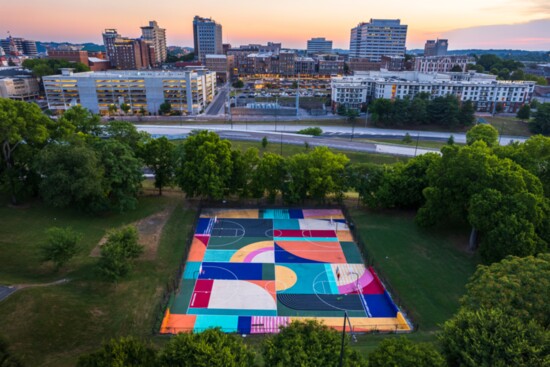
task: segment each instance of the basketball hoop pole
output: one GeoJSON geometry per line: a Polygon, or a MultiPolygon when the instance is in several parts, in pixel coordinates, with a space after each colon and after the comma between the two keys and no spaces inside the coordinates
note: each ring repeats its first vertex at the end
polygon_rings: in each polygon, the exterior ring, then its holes
{"type": "Polygon", "coordinates": [[[344,318],[342,335],[341,342],[340,358],[339,363],[339,367],[341,367],[343,366],[344,348],[345,341],[346,327],[346,321],[348,317],[347,312],[348,311],[344,311],[344,318]]]}

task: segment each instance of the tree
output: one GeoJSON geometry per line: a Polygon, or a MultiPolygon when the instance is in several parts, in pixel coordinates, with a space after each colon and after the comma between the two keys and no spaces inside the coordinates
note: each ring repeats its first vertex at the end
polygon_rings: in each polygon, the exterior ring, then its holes
{"type": "Polygon", "coordinates": [[[221,140],[216,133],[203,130],[195,134],[188,137],[182,145],[182,148],[179,153],[180,164],[177,170],[177,176],[179,185],[188,197],[206,196],[210,199],[221,199],[224,195],[232,175],[233,168],[232,166],[231,143],[226,140],[221,140]]]}
{"type": "Polygon", "coordinates": [[[0,338],[0,367],[23,367],[23,364],[15,357],[10,352],[8,347],[8,343],[1,337],[0,338]]]}
{"type": "Polygon", "coordinates": [[[432,344],[426,343],[414,343],[408,338],[402,336],[395,338],[387,338],[382,341],[375,350],[368,355],[368,363],[369,367],[392,367],[396,366],[403,367],[445,367],[445,361],[443,357],[432,344]]]}
{"type": "Polygon", "coordinates": [[[98,264],[100,274],[106,279],[110,281],[116,282],[120,279],[128,274],[132,268],[134,260],[138,258],[144,251],[144,247],[138,243],[138,233],[136,228],[132,226],[128,226],[118,230],[114,230],[109,233],[106,242],[101,247],[101,256],[98,264]]]}
{"type": "Polygon", "coordinates": [[[536,134],[540,134],[550,136],[550,103],[544,103],[537,106],[537,110],[534,114],[534,119],[529,123],[529,127],[532,132],[536,134]]]}
{"type": "Polygon", "coordinates": [[[108,107],[108,114],[111,116],[116,114],[118,110],[118,106],[115,104],[110,104],[108,107]]]}
{"type": "Polygon", "coordinates": [[[530,116],[531,110],[530,106],[528,104],[524,104],[518,111],[516,115],[517,118],[524,121],[527,120],[529,120],[530,116]]]}
{"type": "Polygon", "coordinates": [[[409,133],[407,132],[402,140],[404,143],[408,144],[412,143],[412,139],[409,133]]]}
{"type": "Polygon", "coordinates": [[[125,366],[132,367],[147,367],[156,365],[156,354],[154,349],[147,344],[132,337],[123,337],[119,339],[112,339],[103,345],[98,351],[79,357],[77,367],[101,367],[112,366],[121,367],[125,366]]]}
{"type": "Polygon", "coordinates": [[[496,103],[495,109],[495,113],[502,113],[504,111],[504,107],[502,103],[496,103]]]}
{"type": "Polygon", "coordinates": [[[73,231],[70,227],[65,228],[51,227],[46,232],[47,242],[43,244],[41,248],[43,261],[49,261],[53,262],[56,272],[79,252],[78,243],[82,239],[82,235],[73,231]]]}
{"type": "Polygon", "coordinates": [[[461,72],[463,71],[461,66],[457,64],[453,66],[450,71],[453,72],[461,72]]]}
{"type": "Polygon", "coordinates": [[[162,195],[162,188],[173,183],[175,172],[175,145],[169,141],[166,137],[162,137],[150,140],[144,145],[143,154],[145,164],[155,173],[155,186],[159,191],[159,195],[162,195]]]}
{"type": "Polygon", "coordinates": [[[468,145],[472,145],[475,141],[483,141],[488,145],[486,146],[492,147],[498,145],[498,130],[491,125],[487,124],[479,124],[469,129],[466,135],[466,140],[468,145]]]}
{"type": "Polygon", "coordinates": [[[408,123],[413,124],[423,124],[427,123],[428,117],[427,111],[427,107],[429,102],[423,95],[419,94],[412,99],[409,105],[408,112],[409,119],[408,123]]]}
{"type": "Polygon", "coordinates": [[[448,139],[447,142],[448,145],[454,145],[455,143],[454,135],[451,134],[448,139]]]}
{"type": "Polygon", "coordinates": [[[102,183],[104,175],[104,170],[95,151],[87,145],[76,144],[57,144],[49,145],[40,152],[34,163],[36,170],[42,178],[39,187],[40,193],[47,204],[57,207],[65,207],[73,205],[82,210],[89,211],[96,211],[103,206],[104,194],[102,183]]]}
{"type": "Polygon", "coordinates": [[[120,106],[120,108],[123,112],[124,114],[128,114],[129,111],[130,113],[131,107],[130,105],[126,103],[122,103],[120,106]]]}
{"type": "Polygon", "coordinates": [[[158,367],[170,367],[174,366],[187,367],[245,367],[254,366],[254,353],[238,338],[234,335],[224,333],[218,329],[208,329],[200,333],[181,333],[171,338],[159,355],[158,362],[158,367]]]}
{"type": "MultiPolygon", "coordinates": [[[[267,366],[304,367],[331,366],[335,366],[339,365],[341,338],[341,334],[335,330],[312,320],[308,320],[303,322],[292,322],[289,326],[282,328],[278,334],[266,339],[262,345],[262,353],[264,361],[267,366]]],[[[344,355],[343,366],[367,366],[366,361],[354,350],[346,343],[344,350],[344,355]]]]}
{"type": "Polygon", "coordinates": [[[350,108],[346,111],[346,115],[348,123],[354,124],[356,120],[359,115],[359,110],[350,108]]]}
{"type": "Polygon", "coordinates": [[[159,107],[159,113],[163,115],[165,115],[170,114],[170,113],[172,109],[171,105],[168,101],[164,101],[159,107]]]}
{"type": "Polygon", "coordinates": [[[545,253],[537,256],[530,256],[522,258],[516,257],[510,257],[489,266],[480,266],[471,278],[466,286],[467,292],[461,300],[462,307],[468,310],[473,311],[483,308],[487,309],[500,308],[505,314],[519,318],[524,324],[533,320],[546,329],[550,326],[550,306],[548,302],[550,295],[550,254],[545,253]]]}
{"type": "Polygon", "coordinates": [[[445,356],[450,367],[470,367],[541,366],[546,365],[550,351],[548,340],[548,334],[538,325],[533,321],[526,323],[517,318],[507,314],[499,309],[486,309],[482,308],[475,311],[462,310],[450,320],[444,324],[442,333],[439,337],[445,356]]]}
{"type": "Polygon", "coordinates": [[[296,132],[296,133],[306,135],[318,136],[322,135],[323,131],[320,127],[307,127],[309,128],[302,129],[296,132]]]}
{"type": "Polygon", "coordinates": [[[475,109],[472,101],[468,100],[463,102],[460,108],[459,117],[458,115],[459,123],[464,126],[468,126],[472,125],[475,121],[475,109]]]}
{"type": "Polygon", "coordinates": [[[442,97],[436,97],[429,103],[427,107],[428,119],[431,124],[447,126],[456,126],[460,123],[459,114],[459,107],[458,100],[456,96],[450,95],[442,97]]]}
{"type": "Polygon", "coordinates": [[[261,145],[263,150],[265,150],[268,144],[268,140],[266,136],[264,136],[261,141],[261,145]]]}
{"type": "Polygon", "coordinates": [[[256,197],[262,197],[266,191],[270,202],[274,202],[275,199],[278,192],[282,190],[286,172],[284,167],[285,159],[281,156],[277,154],[266,152],[262,157],[255,172],[255,175],[253,179],[253,195],[256,197]]]}
{"type": "Polygon", "coordinates": [[[23,178],[26,172],[26,166],[30,163],[27,161],[19,165],[14,156],[18,150],[23,150],[22,146],[30,147],[42,144],[48,139],[49,133],[47,127],[51,121],[43,114],[38,105],[19,101],[15,101],[5,98],[0,98],[0,140],[2,159],[2,164],[0,167],[1,178],[7,181],[12,204],[17,204],[18,200],[17,198],[18,184],[23,178]]]}
{"type": "Polygon", "coordinates": [[[240,79],[239,79],[232,84],[233,88],[240,89],[244,87],[244,82],[240,79]]]}
{"type": "Polygon", "coordinates": [[[65,111],[59,120],[62,121],[66,121],[75,127],[76,132],[88,135],[96,136],[100,136],[102,133],[101,120],[99,115],[94,114],[89,110],[79,105],[77,105],[65,111]]]}
{"type": "Polygon", "coordinates": [[[106,201],[106,207],[112,210],[123,212],[130,209],[134,209],[137,203],[137,196],[141,187],[143,177],[142,168],[142,163],[135,155],[130,147],[115,139],[109,139],[96,142],[95,146],[99,159],[104,171],[102,186],[106,201]]]}
{"type": "Polygon", "coordinates": [[[259,151],[255,148],[249,148],[243,153],[238,150],[231,151],[232,173],[228,185],[229,192],[238,194],[242,198],[247,198],[251,196],[253,190],[251,190],[253,180],[258,164],[260,160],[259,155],[259,151]]]}

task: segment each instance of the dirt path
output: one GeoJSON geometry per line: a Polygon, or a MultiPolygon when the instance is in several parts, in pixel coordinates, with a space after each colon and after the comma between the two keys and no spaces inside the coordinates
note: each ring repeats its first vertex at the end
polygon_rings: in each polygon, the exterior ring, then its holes
{"type": "Polygon", "coordinates": [[[67,278],[64,278],[53,282],[45,283],[20,284],[9,286],[0,286],[0,301],[5,299],[12,294],[21,289],[35,287],[44,287],[57,285],[64,284],[71,280],[67,278]]]}

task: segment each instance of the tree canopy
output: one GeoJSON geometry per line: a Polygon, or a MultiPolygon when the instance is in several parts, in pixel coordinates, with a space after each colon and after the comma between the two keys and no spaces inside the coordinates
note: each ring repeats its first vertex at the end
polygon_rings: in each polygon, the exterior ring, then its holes
{"type": "Polygon", "coordinates": [[[176,164],[175,155],[176,149],[174,144],[169,141],[166,137],[161,137],[156,139],[152,139],[145,143],[142,154],[145,164],[155,173],[155,186],[159,191],[159,195],[162,195],[162,188],[173,183],[174,182],[175,168],[175,162],[176,164]]]}
{"type": "MultiPolygon", "coordinates": [[[[340,342],[341,334],[335,330],[311,320],[303,322],[294,322],[284,328],[277,334],[265,340],[262,351],[264,361],[267,366],[296,367],[338,366],[340,354],[340,342]]],[[[354,350],[347,343],[345,346],[343,366],[367,366],[366,361],[354,350]]]]}
{"type": "Polygon", "coordinates": [[[534,118],[529,123],[529,127],[532,132],[536,134],[540,134],[548,136],[550,135],[550,103],[543,103],[538,106],[536,111],[534,114],[534,118]]]}
{"type": "Polygon", "coordinates": [[[427,343],[414,343],[405,337],[399,337],[395,338],[387,338],[382,341],[375,350],[368,354],[368,367],[445,367],[445,361],[443,357],[437,350],[434,345],[427,343]]]}
{"type": "Polygon", "coordinates": [[[131,270],[133,266],[133,262],[142,254],[144,250],[143,245],[138,244],[138,232],[134,226],[128,226],[121,229],[112,231],[108,234],[107,241],[101,247],[101,256],[98,265],[100,274],[107,280],[115,282],[127,275],[131,270]]]}
{"type": "Polygon", "coordinates": [[[498,131],[492,126],[488,124],[479,124],[469,129],[466,135],[466,140],[468,145],[470,145],[477,141],[483,141],[488,145],[486,146],[492,147],[498,145],[498,131]]]}
{"type": "Polygon", "coordinates": [[[138,340],[132,337],[125,337],[118,339],[112,339],[106,343],[97,351],[80,357],[76,367],[105,367],[109,366],[114,367],[148,367],[156,365],[156,354],[155,350],[145,343],[138,340]]]}

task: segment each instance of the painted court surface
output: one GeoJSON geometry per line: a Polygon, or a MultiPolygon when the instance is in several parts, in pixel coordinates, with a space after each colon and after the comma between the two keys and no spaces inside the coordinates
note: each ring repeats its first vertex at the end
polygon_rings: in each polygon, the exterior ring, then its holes
{"type": "Polygon", "coordinates": [[[344,311],[348,313],[354,331],[410,331],[410,326],[395,304],[372,268],[366,268],[341,211],[337,209],[314,210],[278,209],[207,209],[202,211],[195,233],[179,290],[171,299],[161,327],[161,333],[201,331],[210,327],[219,327],[224,331],[244,334],[273,333],[294,320],[316,319],[329,326],[341,329],[344,311]]]}

